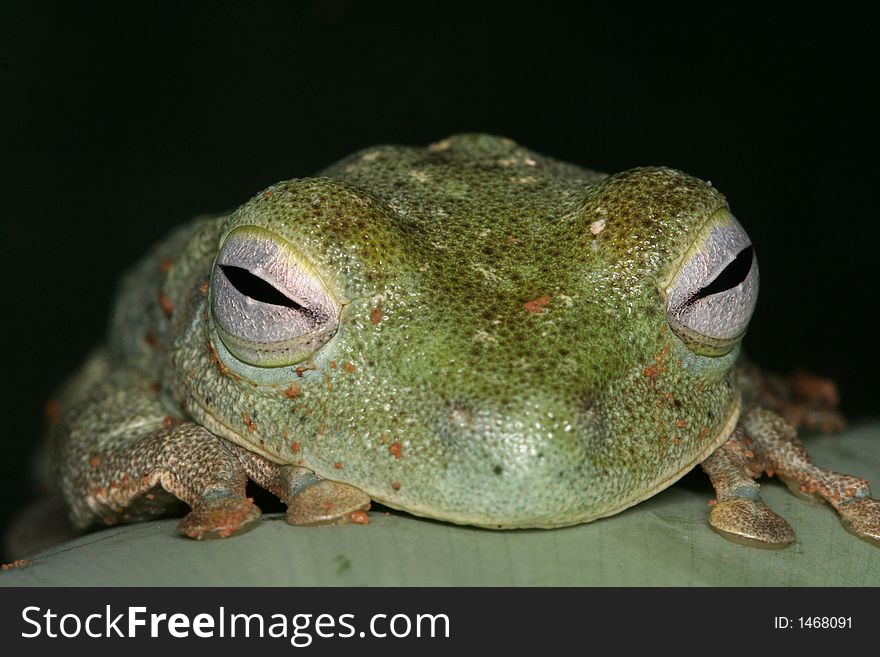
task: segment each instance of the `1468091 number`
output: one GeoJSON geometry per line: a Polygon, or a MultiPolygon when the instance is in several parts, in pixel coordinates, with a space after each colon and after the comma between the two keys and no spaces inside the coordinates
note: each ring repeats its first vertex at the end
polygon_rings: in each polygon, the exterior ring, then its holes
{"type": "Polygon", "coordinates": [[[852,629],[852,617],[798,617],[798,623],[800,628],[819,629],[837,629],[841,628],[852,629]]]}

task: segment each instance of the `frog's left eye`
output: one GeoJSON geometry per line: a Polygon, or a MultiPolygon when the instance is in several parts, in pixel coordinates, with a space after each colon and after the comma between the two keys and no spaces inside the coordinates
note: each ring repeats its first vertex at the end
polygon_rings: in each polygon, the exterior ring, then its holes
{"type": "Polygon", "coordinates": [[[341,306],[314,270],[289,243],[265,230],[254,226],[244,226],[236,229],[227,236],[214,264],[210,285],[212,318],[220,340],[232,355],[250,365],[268,367],[291,365],[303,361],[330,339],[337,329],[341,306]]]}
{"type": "Polygon", "coordinates": [[[667,317],[671,328],[693,351],[704,355],[719,356],[731,351],[744,335],[757,300],[759,278],[757,261],[749,237],[736,219],[725,209],[717,212],[711,217],[666,288],[667,300],[667,317]]]}

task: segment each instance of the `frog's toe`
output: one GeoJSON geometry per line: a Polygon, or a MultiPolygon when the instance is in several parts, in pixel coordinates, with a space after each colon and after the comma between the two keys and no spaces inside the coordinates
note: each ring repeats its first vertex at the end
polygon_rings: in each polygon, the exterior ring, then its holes
{"type": "Polygon", "coordinates": [[[880,547],[880,501],[872,498],[859,498],[846,501],[838,505],[837,509],[842,523],[846,529],[855,535],[880,547]]]}
{"type": "Polygon", "coordinates": [[[204,540],[218,538],[224,538],[247,531],[255,526],[262,513],[252,500],[234,497],[222,497],[205,500],[194,508],[189,514],[185,516],[178,526],[178,532],[196,540],[204,540]]]}
{"type": "Polygon", "coordinates": [[[762,501],[743,498],[737,498],[724,501],[719,501],[713,506],[709,516],[710,523],[714,530],[731,541],[757,547],[772,548],[782,548],[795,540],[795,534],[788,522],[767,507],[762,501]]]}
{"type": "Polygon", "coordinates": [[[320,480],[298,492],[289,502],[287,513],[287,521],[293,525],[313,525],[346,524],[352,522],[364,523],[366,516],[366,512],[370,506],[370,497],[358,488],[339,482],[327,480],[320,480]]]}

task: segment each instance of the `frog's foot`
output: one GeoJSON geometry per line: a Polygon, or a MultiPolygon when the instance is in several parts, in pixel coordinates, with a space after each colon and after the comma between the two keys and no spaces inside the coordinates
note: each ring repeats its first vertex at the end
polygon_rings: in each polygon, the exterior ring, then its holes
{"type": "Polygon", "coordinates": [[[261,510],[249,499],[243,500],[236,496],[221,491],[218,496],[204,498],[178,525],[179,532],[193,539],[200,540],[218,538],[224,538],[247,531],[252,528],[261,516],[261,510]]]}
{"type": "Polygon", "coordinates": [[[760,467],[769,474],[777,474],[797,495],[827,501],[838,513],[845,527],[859,537],[880,546],[880,501],[871,498],[868,482],[862,479],[820,468],[813,463],[796,434],[795,429],[776,413],[763,409],[755,409],[747,414],[741,422],[751,443],[751,448],[760,467]]]}
{"type": "Polygon", "coordinates": [[[856,536],[880,546],[880,501],[872,498],[862,498],[841,503],[835,507],[845,528],[856,536]]]}
{"type": "Polygon", "coordinates": [[[773,548],[783,548],[796,539],[794,531],[783,518],[768,508],[762,500],[753,500],[745,498],[737,498],[716,502],[709,514],[709,523],[715,531],[731,541],[756,547],[773,548]]]}
{"type": "Polygon", "coordinates": [[[287,521],[293,525],[334,525],[369,522],[366,512],[370,507],[370,497],[359,489],[345,483],[323,479],[307,468],[290,465],[277,464],[238,446],[232,447],[251,479],[287,504],[287,521]]]}
{"type": "Polygon", "coordinates": [[[748,447],[742,429],[738,427],[733,436],[702,463],[702,467],[709,476],[716,491],[717,498],[709,515],[709,522],[713,529],[726,538],[735,542],[758,547],[773,548],[785,547],[795,539],[795,533],[786,521],[767,507],[760,497],[760,488],[753,478],[757,475],[752,466],[753,453],[748,447]]]}

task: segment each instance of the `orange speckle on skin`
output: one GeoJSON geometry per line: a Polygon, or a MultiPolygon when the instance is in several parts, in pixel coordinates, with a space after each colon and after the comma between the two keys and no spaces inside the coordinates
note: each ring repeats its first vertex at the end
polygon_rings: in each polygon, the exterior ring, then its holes
{"type": "Polygon", "coordinates": [[[330,366],[332,369],[336,369],[337,367],[337,362],[334,360],[330,362],[330,366]]]}
{"type": "Polygon", "coordinates": [[[200,292],[204,295],[208,294],[209,288],[209,284],[207,280],[204,280],[201,284],[199,288],[200,292]]]}
{"type": "Polygon", "coordinates": [[[167,427],[172,427],[180,423],[180,420],[172,416],[168,415],[163,418],[163,424],[167,427]]]}
{"type": "Polygon", "coordinates": [[[370,521],[369,516],[365,511],[356,511],[351,514],[351,521],[356,524],[369,524],[370,521]]]}
{"type": "Polygon", "coordinates": [[[95,468],[103,461],[102,456],[98,454],[94,455],[90,458],[89,463],[90,467],[95,468]]]}
{"type": "Polygon", "coordinates": [[[268,199],[272,197],[273,193],[271,190],[265,190],[263,194],[263,199],[268,199]]]}
{"type": "Polygon", "coordinates": [[[165,316],[169,318],[172,316],[174,310],[174,306],[172,302],[165,294],[160,291],[158,294],[158,301],[165,316]]]}
{"type": "Polygon", "coordinates": [[[379,438],[379,442],[382,444],[386,444],[387,440],[388,440],[388,436],[384,434],[381,434],[379,438]]]}
{"type": "Polygon", "coordinates": [[[371,310],[369,317],[372,324],[375,325],[379,324],[383,318],[383,307],[381,303],[371,310]]]}
{"type": "Polygon", "coordinates": [[[174,262],[172,258],[166,258],[161,262],[160,267],[160,271],[163,273],[168,273],[172,269],[174,262]]]}
{"type": "Polygon", "coordinates": [[[234,373],[230,372],[229,368],[220,360],[212,343],[208,340],[207,345],[211,364],[216,365],[220,374],[224,376],[231,376],[236,380],[241,380],[241,377],[234,373]]]}
{"type": "Polygon", "coordinates": [[[396,441],[390,445],[388,449],[389,453],[393,455],[395,459],[399,459],[402,457],[403,445],[398,441],[396,441]]]}
{"type": "Polygon", "coordinates": [[[523,304],[525,310],[530,313],[535,314],[543,312],[550,302],[550,296],[543,296],[523,304]]]}
{"type": "Polygon", "coordinates": [[[284,391],[285,396],[290,399],[294,399],[298,398],[301,394],[301,389],[300,385],[294,382],[287,388],[284,391]]]}
{"type": "Polygon", "coordinates": [[[686,421],[682,419],[677,421],[677,426],[680,428],[685,428],[686,424],[686,421]]]}
{"type": "Polygon", "coordinates": [[[299,452],[301,448],[301,442],[299,441],[295,441],[291,443],[290,448],[291,452],[295,454],[299,452]]]}
{"type": "Polygon", "coordinates": [[[665,346],[655,358],[655,365],[645,367],[643,372],[645,377],[650,379],[652,388],[656,386],[656,378],[661,374],[667,371],[664,362],[669,350],[669,346],[665,346]]]}
{"type": "Polygon", "coordinates": [[[343,366],[343,367],[347,373],[354,373],[357,369],[357,367],[353,364],[349,362],[346,362],[343,366]]]}
{"type": "Polygon", "coordinates": [[[707,503],[708,506],[714,506],[717,504],[717,500],[715,499],[710,499],[707,503]]]}
{"type": "Polygon", "coordinates": [[[399,482],[394,482],[390,484],[392,489],[396,491],[401,489],[401,483],[399,482]]]}
{"type": "Polygon", "coordinates": [[[341,462],[338,462],[334,463],[334,468],[337,469],[342,469],[343,467],[343,463],[341,462]]]}
{"type": "Polygon", "coordinates": [[[243,422],[244,422],[249,432],[255,432],[257,428],[252,416],[246,411],[241,414],[243,422]]]}
{"type": "Polygon", "coordinates": [[[33,561],[20,559],[17,559],[9,563],[3,563],[0,567],[3,571],[7,571],[13,569],[19,569],[27,567],[31,565],[33,561]]]}

